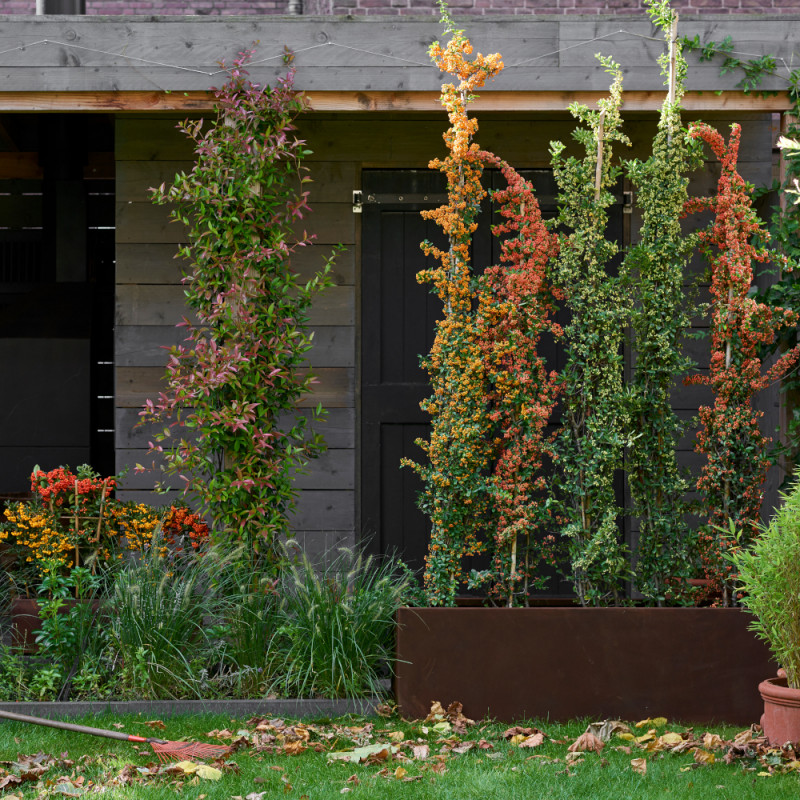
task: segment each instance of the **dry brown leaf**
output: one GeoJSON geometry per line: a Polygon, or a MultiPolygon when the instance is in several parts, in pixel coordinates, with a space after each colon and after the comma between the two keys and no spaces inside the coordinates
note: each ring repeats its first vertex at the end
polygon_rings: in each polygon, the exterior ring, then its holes
{"type": "Polygon", "coordinates": [[[394,731],[389,733],[388,737],[391,741],[396,743],[401,742],[405,739],[405,735],[403,731],[394,731]]]}
{"type": "Polygon", "coordinates": [[[675,732],[670,732],[668,731],[661,735],[658,740],[666,747],[673,747],[682,743],[684,738],[679,734],[675,732]]]}
{"type": "Polygon", "coordinates": [[[166,730],[167,725],[161,720],[151,720],[143,723],[147,726],[153,729],[166,730]]]}
{"type": "Polygon", "coordinates": [[[532,748],[540,746],[544,742],[545,738],[544,734],[542,732],[538,732],[518,743],[520,748],[532,748]]]}
{"type": "Polygon", "coordinates": [[[425,719],[425,722],[432,722],[436,723],[444,720],[446,715],[445,710],[439,701],[434,701],[431,705],[429,713],[425,719]]]}
{"type": "Polygon", "coordinates": [[[283,750],[287,755],[298,755],[302,753],[307,749],[303,742],[299,740],[295,740],[284,743],[283,750]]]}
{"type": "Polygon", "coordinates": [[[592,723],[587,728],[587,732],[594,734],[598,738],[605,742],[609,741],[614,734],[625,733],[630,733],[630,728],[625,724],[619,720],[603,720],[605,721],[592,723]]]}
{"type": "Polygon", "coordinates": [[[568,748],[568,752],[579,752],[588,751],[601,752],[605,745],[605,743],[593,734],[589,732],[585,732],[572,744],[568,748]]]}
{"type": "Polygon", "coordinates": [[[396,710],[394,706],[387,703],[383,703],[376,706],[375,713],[379,716],[384,718],[388,718],[394,715],[396,710]]]}
{"type": "Polygon", "coordinates": [[[750,743],[755,737],[755,733],[752,728],[751,728],[736,734],[733,740],[733,744],[738,747],[743,747],[750,743]]]}
{"type": "Polygon", "coordinates": [[[647,763],[646,758],[635,758],[631,760],[631,766],[632,770],[638,774],[642,775],[646,775],[647,769],[647,763]]]}
{"type": "Polygon", "coordinates": [[[702,744],[705,749],[710,750],[716,749],[721,747],[725,744],[721,737],[717,734],[706,732],[702,739],[702,744]]]}
{"type": "Polygon", "coordinates": [[[565,761],[568,766],[576,765],[583,762],[586,759],[582,752],[573,752],[568,752],[565,758],[565,761]]]}
{"type": "Polygon", "coordinates": [[[411,749],[414,759],[427,759],[429,756],[429,744],[413,744],[411,749]]]}
{"type": "Polygon", "coordinates": [[[694,761],[699,764],[705,765],[709,765],[714,763],[716,759],[714,753],[701,748],[697,748],[694,753],[694,761]]]}
{"type": "Polygon", "coordinates": [[[521,736],[526,737],[538,732],[538,729],[516,726],[509,728],[501,734],[504,739],[512,739],[517,736],[521,736]]]}
{"type": "Polygon", "coordinates": [[[395,771],[394,774],[395,779],[400,780],[404,778],[407,774],[407,770],[402,767],[403,766],[398,766],[395,771]]]}
{"type": "Polygon", "coordinates": [[[444,761],[439,761],[432,766],[432,771],[438,774],[442,774],[446,772],[447,768],[444,761]]]}

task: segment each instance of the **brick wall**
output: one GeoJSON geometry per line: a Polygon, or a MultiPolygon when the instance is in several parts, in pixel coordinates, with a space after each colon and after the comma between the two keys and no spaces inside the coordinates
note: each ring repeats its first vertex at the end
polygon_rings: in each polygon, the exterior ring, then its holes
{"type": "MultiPolygon", "coordinates": [[[[128,15],[135,14],[192,15],[214,15],[285,14],[289,0],[87,0],[87,14],[128,15]]],[[[483,15],[512,14],[518,15],[541,14],[626,14],[643,12],[643,0],[449,0],[449,5],[454,13],[483,15]]],[[[438,13],[435,0],[302,0],[305,15],[429,15],[438,13]]],[[[673,0],[674,7],[685,13],[800,13],[800,0],[673,0]]],[[[35,0],[3,0],[0,4],[0,13],[13,14],[35,14],[35,0]]]]}

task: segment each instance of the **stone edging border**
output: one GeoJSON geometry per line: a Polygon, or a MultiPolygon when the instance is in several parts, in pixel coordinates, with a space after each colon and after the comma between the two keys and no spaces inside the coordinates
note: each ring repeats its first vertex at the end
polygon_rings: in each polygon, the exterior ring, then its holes
{"type": "Polygon", "coordinates": [[[297,718],[322,717],[340,717],[348,714],[363,715],[375,714],[375,706],[384,701],[376,697],[361,699],[293,699],[197,700],[113,701],[39,702],[0,702],[0,710],[42,717],[82,716],[109,712],[119,714],[144,714],[151,716],[167,717],[182,714],[200,714],[223,713],[238,718],[253,716],[297,718]]]}

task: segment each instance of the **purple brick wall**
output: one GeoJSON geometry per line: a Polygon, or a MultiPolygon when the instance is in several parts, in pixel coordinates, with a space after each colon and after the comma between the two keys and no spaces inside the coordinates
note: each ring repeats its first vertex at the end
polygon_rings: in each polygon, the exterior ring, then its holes
{"type": "MultiPolygon", "coordinates": [[[[171,15],[258,15],[286,13],[288,0],[87,0],[87,13],[115,15],[148,14],[171,15]]],[[[511,14],[519,15],[540,14],[626,14],[643,12],[643,0],[450,0],[449,5],[454,13],[482,15],[511,14]]],[[[438,15],[435,0],[303,0],[305,15],[438,15]]],[[[684,13],[800,13],[800,0],[674,0],[673,6],[684,13]]],[[[13,14],[35,14],[35,0],[4,0],[0,5],[0,13],[13,14]]]]}

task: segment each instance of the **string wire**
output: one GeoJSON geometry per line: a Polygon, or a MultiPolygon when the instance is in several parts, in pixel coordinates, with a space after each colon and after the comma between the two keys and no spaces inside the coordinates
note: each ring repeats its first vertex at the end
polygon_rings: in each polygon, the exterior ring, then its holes
{"type": "MultiPolygon", "coordinates": [[[[208,70],[151,59],[122,52],[115,52],[73,43],[47,39],[41,39],[35,41],[0,50],[0,56],[15,52],[22,52],[41,46],[54,46],[123,59],[143,64],[213,77],[228,72],[225,67],[215,70],[208,70]]],[[[549,58],[579,47],[586,47],[596,42],[622,35],[652,41],[663,42],[662,38],[621,29],[570,44],[558,49],[544,53],[510,64],[505,64],[505,69],[522,68],[542,59],[549,58]]],[[[430,62],[424,62],[395,55],[330,41],[292,50],[294,56],[321,48],[333,47],[400,62],[415,66],[435,68],[430,62]]],[[[279,53],[253,60],[246,66],[250,67],[285,58],[286,52],[279,53]]],[[[730,55],[752,58],[759,58],[764,55],[734,50],[726,51],[730,55]]],[[[785,58],[779,56],[775,59],[782,64],[788,75],[791,75],[791,67],[785,58]]]]}

